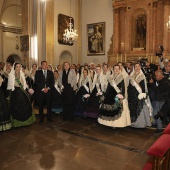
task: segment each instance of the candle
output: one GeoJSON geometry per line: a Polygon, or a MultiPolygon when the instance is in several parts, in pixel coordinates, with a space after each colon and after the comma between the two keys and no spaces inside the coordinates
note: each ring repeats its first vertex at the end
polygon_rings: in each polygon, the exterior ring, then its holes
{"type": "Polygon", "coordinates": [[[118,62],[118,53],[117,55],[117,64],[118,62]]]}
{"type": "Polygon", "coordinates": [[[125,53],[125,62],[127,62],[127,57],[125,53]]]}
{"type": "Polygon", "coordinates": [[[122,62],[122,53],[121,55],[121,64],[122,62]]]}
{"type": "Polygon", "coordinates": [[[152,62],[152,54],[151,56],[151,64],[152,62]]]}

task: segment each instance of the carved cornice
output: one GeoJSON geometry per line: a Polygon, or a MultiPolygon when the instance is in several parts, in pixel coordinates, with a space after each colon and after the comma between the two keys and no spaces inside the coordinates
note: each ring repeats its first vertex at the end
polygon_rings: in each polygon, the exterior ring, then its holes
{"type": "Polygon", "coordinates": [[[118,9],[114,9],[115,14],[118,13],[120,13],[120,8],[116,8],[118,9]]]}
{"type": "Polygon", "coordinates": [[[158,2],[156,1],[154,2],[153,3],[153,8],[157,8],[157,6],[158,2]]]}
{"type": "Polygon", "coordinates": [[[163,0],[164,5],[170,5],[170,0],[163,0]]]}

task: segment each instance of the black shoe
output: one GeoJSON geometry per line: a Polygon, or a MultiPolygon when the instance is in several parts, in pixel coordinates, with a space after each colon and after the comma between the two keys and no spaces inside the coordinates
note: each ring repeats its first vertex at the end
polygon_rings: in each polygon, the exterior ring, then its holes
{"type": "Polygon", "coordinates": [[[39,122],[40,124],[44,122],[44,119],[40,119],[39,122]]]}
{"type": "Polygon", "coordinates": [[[48,121],[51,122],[54,120],[51,118],[47,118],[48,121]]]}
{"type": "Polygon", "coordinates": [[[160,134],[164,131],[162,129],[158,129],[153,133],[156,134],[160,134]]]}

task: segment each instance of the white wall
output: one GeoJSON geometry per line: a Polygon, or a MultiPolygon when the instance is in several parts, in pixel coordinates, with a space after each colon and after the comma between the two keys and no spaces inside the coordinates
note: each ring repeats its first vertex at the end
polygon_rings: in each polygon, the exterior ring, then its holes
{"type": "Polygon", "coordinates": [[[111,41],[112,40],[110,40],[113,33],[113,16],[112,3],[114,3],[110,0],[82,0],[82,64],[85,63],[89,63],[93,62],[96,64],[102,64],[103,62],[107,62],[107,53],[110,47],[111,41]],[[87,56],[87,24],[97,23],[100,22],[105,22],[106,26],[105,35],[106,35],[105,42],[105,55],[91,56],[87,56]]]}
{"type": "MultiPolygon", "coordinates": [[[[17,50],[15,49],[16,45],[16,36],[18,36],[19,40],[21,35],[7,32],[3,32],[3,50],[4,48],[3,53],[3,62],[6,62],[7,57],[11,54],[16,54],[20,56],[21,58],[22,56],[22,54],[20,50],[21,49],[17,50]]],[[[20,40],[19,42],[19,48],[20,46],[20,40]]]]}
{"type": "MultiPolygon", "coordinates": [[[[55,0],[54,9],[54,38],[54,46],[55,64],[54,64],[56,67],[59,63],[59,57],[62,52],[62,51],[67,50],[65,51],[70,51],[73,57],[72,59],[72,63],[77,63],[77,41],[73,46],[63,45],[58,43],[58,14],[60,14],[60,13],[64,15],[70,16],[70,0],[62,0],[62,3],[61,0],[55,0]]],[[[78,0],[71,0],[71,17],[75,18],[74,19],[74,29],[78,30],[77,29],[78,21],[77,14],[77,10],[78,0]]]]}

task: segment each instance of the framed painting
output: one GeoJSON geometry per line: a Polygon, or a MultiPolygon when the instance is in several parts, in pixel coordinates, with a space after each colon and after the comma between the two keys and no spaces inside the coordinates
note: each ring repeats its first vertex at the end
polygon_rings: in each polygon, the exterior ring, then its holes
{"type": "Polygon", "coordinates": [[[25,36],[20,36],[20,46],[21,46],[20,50],[23,51],[29,51],[29,35],[23,35],[25,36]]]}
{"type": "Polygon", "coordinates": [[[65,42],[63,39],[63,33],[64,35],[66,28],[67,30],[69,25],[70,19],[71,17],[71,21],[73,25],[72,25],[73,27],[72,28],[74,29],[74,19],[72,17],[61,14],[58,14],[58,42],[59,44],[68,45],[74,45],[69,43],[70,42],[65,42]]]}
{"type": "Polygon", "coordinates": [[[99,23],[87,24],[87,54],[88,56],[95,55],[104,55],[105,53],[105,22],[101,22],[99,23]]]}

